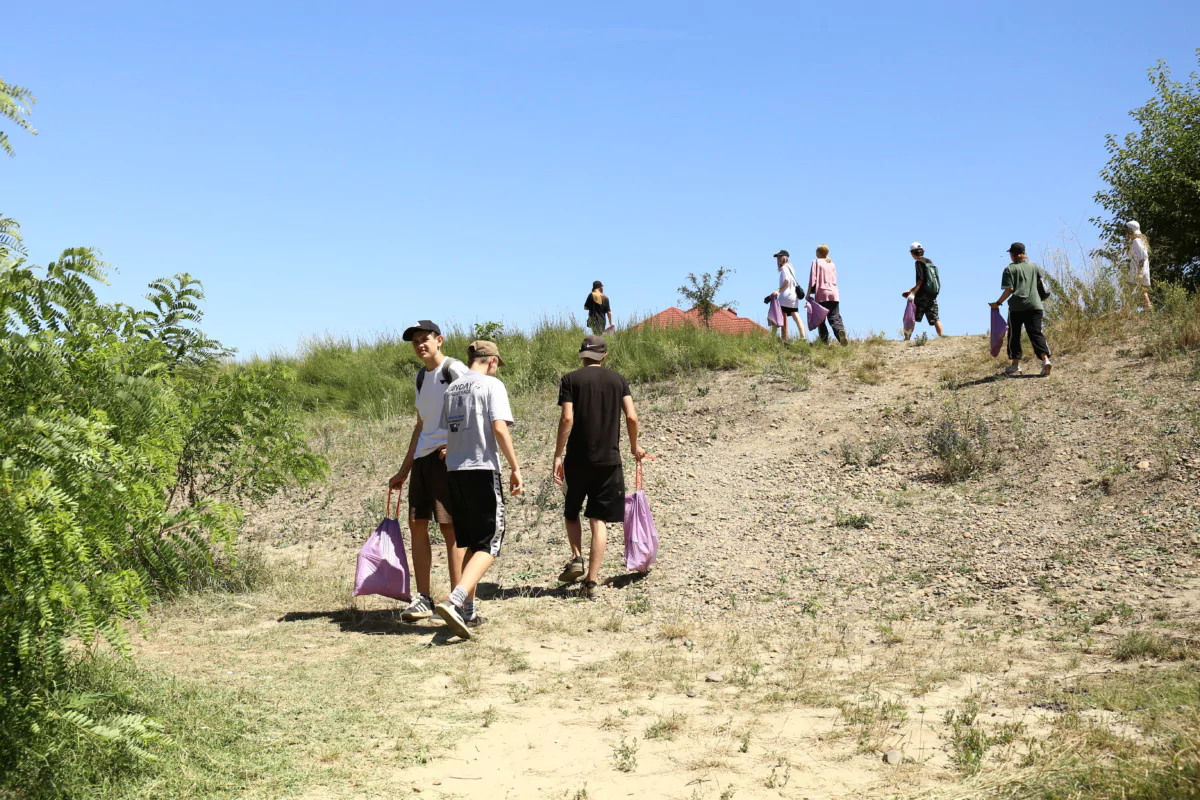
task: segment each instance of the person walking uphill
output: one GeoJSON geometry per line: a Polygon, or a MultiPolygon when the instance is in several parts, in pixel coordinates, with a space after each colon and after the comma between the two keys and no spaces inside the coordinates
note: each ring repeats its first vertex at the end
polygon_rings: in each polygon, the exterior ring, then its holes
{"type": "Polygon", "coordinates": [[[788,330],[787,323],[789,316],[795,322],[799,337],[803,339],[807,336],[807,332],[799,314],[799,302],[804,296],[798,285],[794,270],[787,250],[781,250],[775,254],[779,276],[779,287],[771,296],[777,297],[783,314],[782,339],[784,343],[788,343],[788,330]]]}
{"type": "Polygon", "coordinates": [[[588,326],[594,334],[599,335],[605,331],[607,317],[607,326],[612,326],[612,314],[608,296],[604,293],[602,281],[593,281],[593,287],[585,301],[584,309],[588,311],[588,326]]]}
{"type": "Polygon", "coordinates": [[[1130,285],[1140,290],[1144,310],[1148,311],[1153,310],[1149,294],[1151,280],[1149,260],[1150,250],[1147,237],[1141,232],[1140,225],[1137,221],[1131,220],[1125,224],[1128,239],[1130,263],[1128,271],[1128,281],[1130,285]]]}
{"type": "Polygon", "coordinates": [[[585,365],[561,378],[558,402],[561,407],[554,457],[553,478],[556,484],[566,486],[564,513],[572,557],[558,578],[561,583],[572,583],[585,575],[582,547],[581,509],[590,521],[591,545],[582,594],[591,600],[594,596],[606,546],[606,523],[624,522],[625,490],[620,445],[620,416],[624,413],[632,455],[640,462],[646,454],[638,444],[639,424],[628,381],[618,373],[603,366],[608,351],[604,337],[592,335],[584,339],[578,355],[585,365]]]}
{"type": "Polygon", "coordinates": [[[827,326],[832,327],[837,340],[844,345],[849,344],[840,310],[840,302],[837,281],[836,266],[832,260],[828,258],[830,250],[827,245],[821,244],[816,250],[816,257],[810,265],[809,288],[809,296],[829,311],[828,318],[819,325],[819,337],[822,342],[829,343],[829,331],[827,326]]]}
{"type": "Polygon", "coordinates": [[[457,360],[445,356],[442,351],[444,339],[438,325],[429,320],[421,320],[404,332],[402,340],[411,342],[417,356],[424,366],[416,376],[416,421],[405,457],[399,470],[389,481],[389,489],[401,491],[405,483],[409,484],[409,507],[408,520],[414,573],[418,594],[400,616],[409,622],[426,619],[432,616],[434,607],[430,587],[432,554],[429,536],[429,525],[432,520],[439,525],[446,546],[451,586],[459,581],[464,551],[457,545],[445,463],[447,432],[440,422],[445,391],[449,384],[466,374],[468,368],[457,360]]]}
{"type": "Polygon", "coordinates": [[[1042,377],[1048,376],[1051,372],[1050,350],[1042,331],[1044,308],[1039,288],[1040,270],[1036,264],[1027,260],[1025,244],[1014,242],[1008,252],[1012,261],[1004,270],[1002,280],[1002,296],[995,302],[988,305],[995,310],[1007,299],[1009,307],[1008,354],[1011,362],[1003,374],[1017,376],[1021,374],[1020,363],[1022,359],[1021,328],[1025,327],[1036,356],[1042,361],[1042,377]]]}
{"type": "Polygon", "coordinates": [[[494,376],[503,364],[496,345],[489,341],[474,341],[468,347],[469,371],[446,388],[440,424],[447,430],[446,461],[450,499],[455,512],[457,542],[465,551],[461,574],[449,597],[435,606],[435,611],[458,637],[471,638],[472,630],[485,622],[476,609],[475,594],[478,584],[500,553],[506,531],[506,520],[499,454],[503,454],[510,468],[510,493],[515,496],[522,492],[523,483],[510,432],[513,418],[505,385],[494,376]]]}
{"type": "MultiPolygon", "coordinates": [[[[915,284],[913,288],[903,293],[903,297],[913,299],[916,321],[920,322],[923,318],[934,327],[938,336],[945,336],[940,320],[937,299],[940,289],[940,279],[937,268],[930,259],[925,257],[922,245],[918,242],[913,242],[910,246],[910,255],[914,258],[915,268],[915,284]]],[[[905,331],[905,340],[911,339],[911,331],[905,331]]]]}

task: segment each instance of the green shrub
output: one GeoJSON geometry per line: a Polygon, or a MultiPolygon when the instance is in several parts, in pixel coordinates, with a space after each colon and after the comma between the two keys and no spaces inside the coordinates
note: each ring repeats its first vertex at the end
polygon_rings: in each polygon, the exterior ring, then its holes
{"type": "Polygon", "coordinates": [[[240,500],[260,501],[286,485],[311,481],[324,473],[324,463],[310,452],[302,434],[287,369],[276,366],[230,372],[222,362],[229,352],[199,331],[201,285],[185,274],[151,284],[150,309],[99,303],[91,287],[104,278],[105,268],[91,249],[71,249],[43,270],[26,264],[0,241],[0,726],[0,788],[7,785],[9,773],[35,763],[52,770],[53,757],[71,752],[72,742],[98,738],[135,757],[162,738],[154,721],[71,689],[69,668],[99,640],[125,651],[124,622],[141,614],[152,599],[205,583],[216,571],[219,559],[228,560],[241,517],[240,500]],[[44,741],[56,741],[54,752],[30,749],[44,741]]]}

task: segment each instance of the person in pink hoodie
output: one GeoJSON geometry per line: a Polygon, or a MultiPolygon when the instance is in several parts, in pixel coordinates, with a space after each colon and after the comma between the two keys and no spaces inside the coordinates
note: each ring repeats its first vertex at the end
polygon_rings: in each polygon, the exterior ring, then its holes
{"type": "Polygon", "coordinates": [[[816,248],[816,257],[810,264],[809,296],[829,311],[826,321],[822,322],[819,327],[819,337],[822,342],[829,343],[829,327],[833,328],[834,334],[840,343],[844,345],[849,344],[840,310],[840,303],[835,263],[829,258],[830,248],[823,244],[816,248]]]}

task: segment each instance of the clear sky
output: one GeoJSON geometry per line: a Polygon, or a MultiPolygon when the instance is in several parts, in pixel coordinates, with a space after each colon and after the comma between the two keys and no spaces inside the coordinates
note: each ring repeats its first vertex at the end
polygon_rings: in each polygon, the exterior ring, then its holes
{"type": "Polygon", "coordinates": [[[676,290],[688,272],[736,268],[725,297],[759,320],[777,277],[772,252],[785,247],[804,268],[816,244],[827,242],[838,265],[844,316],[852,333],[897,330],[913,272],[906,245],[917,238],[942,270],[941,312],[949,333],[982,332],[1011,240],[1025,241],[1035,259],[1072,229],[1088,246],[1106,134],[1130,130],[1129,112],[1151,96],[1145,70],[1164,57],[1180,77],[1196,69],[1200,3],[1179,0],[1004,3],[510,3],[290,2],[21,3],[8,7],[0,77],[35,91],[34,138],[3,122],[19,154],[0,161],[0,213],[19,219],[34,261],[44,264],[66,246],[93,245],[117,268],[105,298],[135,302],[152,278],[187,270],[202,279],[208,292],[206,331],[246,354],[294,350],[304,337],[327,334],[372,337],[424,317],[464,324],[495,319],[525,327],[543,315],[577,315],[593,278],[604,280],[619,319],[679,303],[676,290]]]}

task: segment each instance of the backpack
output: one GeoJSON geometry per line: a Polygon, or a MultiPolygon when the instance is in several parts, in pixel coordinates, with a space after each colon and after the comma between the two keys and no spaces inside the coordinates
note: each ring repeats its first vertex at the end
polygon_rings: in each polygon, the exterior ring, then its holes
{"type": "MultiPolygon", "coordinates": [[[[443,373],[442,382],[447,384],[453,382],[446,377],[449,368],[453,363],[462,366],[462,363],[452,357],[447,357],[444,363],[438,368],[443,373]]],[[[423,367],[418,372],[415,379],[416,385],[416,393],[419,395],[423,387],[425,375],[430,371],[423,367]]]]}
{"type": "Polygon", "coordinates": [[[924,290],[933,296],[937,296],[940,292],[940,281],[937,266],[931,262],[925,262],[925,273],[924,290]]]}

